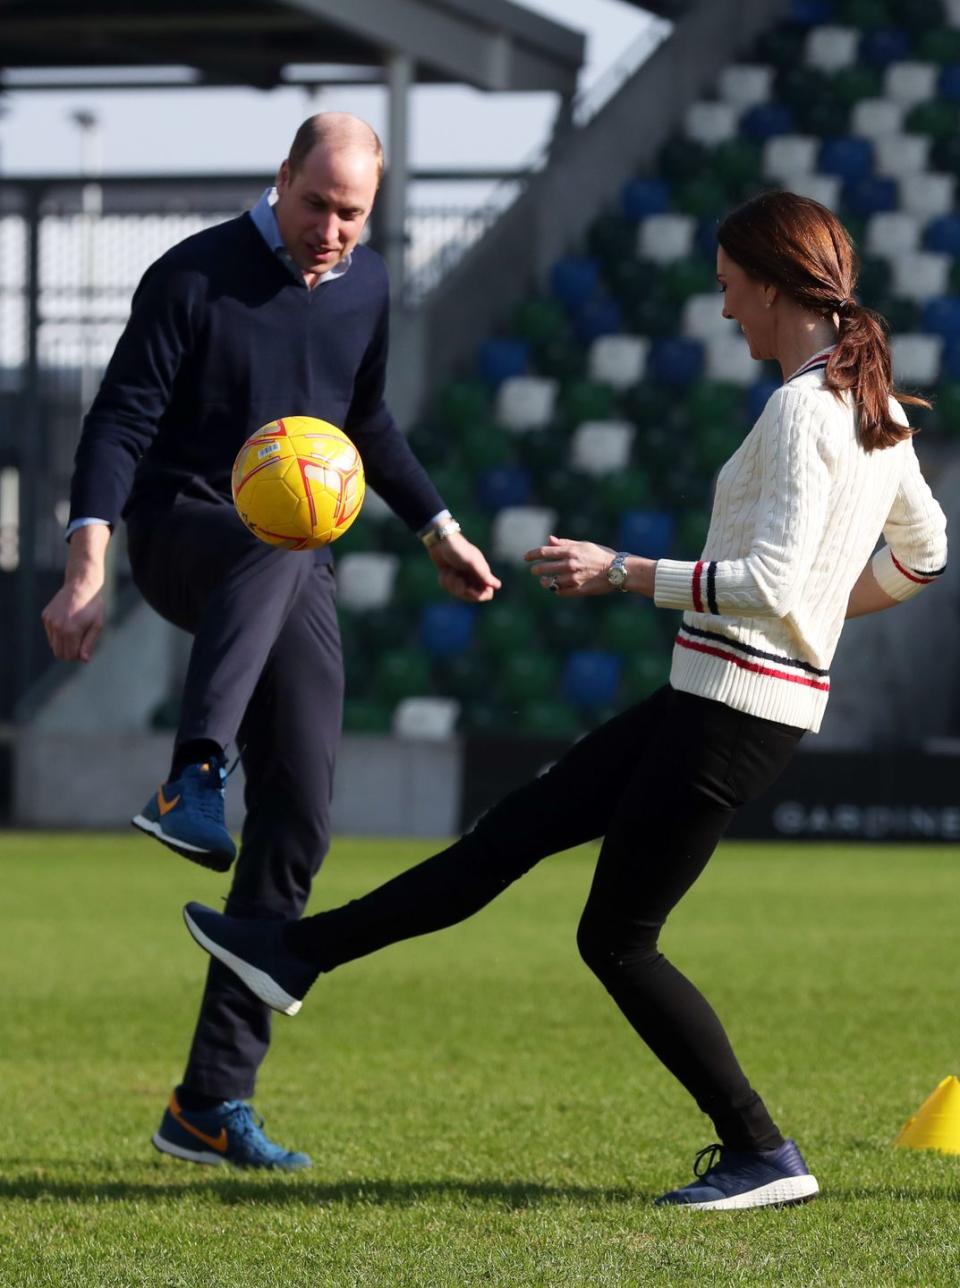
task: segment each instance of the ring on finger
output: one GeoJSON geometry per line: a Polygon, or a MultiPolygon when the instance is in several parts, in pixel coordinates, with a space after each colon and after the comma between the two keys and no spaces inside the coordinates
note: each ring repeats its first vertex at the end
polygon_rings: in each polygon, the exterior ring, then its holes
{"type": "Polygon", "coordinates": [[[558,593],[560,589],[559,577],[553,575],[548,582],[548,589],[553,593],[558,593]]]}

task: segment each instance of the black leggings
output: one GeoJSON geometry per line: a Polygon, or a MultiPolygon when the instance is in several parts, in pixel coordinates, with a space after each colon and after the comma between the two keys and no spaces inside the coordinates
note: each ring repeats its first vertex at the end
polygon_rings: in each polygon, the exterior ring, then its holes
{"type": "Polygon", "coordinates": [[[774,1149],[783,1139],[739,1066],[717,1016],[699,992],[658,950],[657,939],[667,916],[702,871],[738,807],[764,791],[788,764],[803,731],[734,710],[722,704],[666,687],[583,738],[546,773],[500,800],[462,840],[355,901],[288,927],[288,946],[326,971],[400,940],[449,926],[473,914],[544,857],[603,836],[592,888],[577,931],[580,952],[639,1035],[712,1119],[722,1142],[736,1149],[774,1149]]]}

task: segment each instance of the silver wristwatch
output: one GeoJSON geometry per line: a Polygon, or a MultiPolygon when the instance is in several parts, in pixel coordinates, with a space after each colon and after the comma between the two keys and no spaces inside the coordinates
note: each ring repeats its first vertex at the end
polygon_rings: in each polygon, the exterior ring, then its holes
{"type": "Polygon", "coordinates": [[[607,579],[612,586],[622,592],[627,592],[627,571],[625,567],[625,561],[629,556],[628,552],[617,552],[614,557],[607,571],[607,579]]]}

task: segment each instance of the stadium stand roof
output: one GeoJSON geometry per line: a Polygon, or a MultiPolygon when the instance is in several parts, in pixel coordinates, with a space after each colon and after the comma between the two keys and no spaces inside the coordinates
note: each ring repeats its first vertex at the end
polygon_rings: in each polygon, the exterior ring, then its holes
{"type": "Polygon", "coordinates": [[[81,7],[72,0],[0,0],[0,89],[102,87],[110,85],[249,86],[266,89],[285,84],[353,83],[380,79],[388,55],[409,57],[417,82],[463,83],[486,91],[546,91],[571,96],[584,57],[583,35],[508,0],[329,0],[94,0],[81,7]],[[169,80],[158,77],[159,69],[170,69],[169,80]]]}

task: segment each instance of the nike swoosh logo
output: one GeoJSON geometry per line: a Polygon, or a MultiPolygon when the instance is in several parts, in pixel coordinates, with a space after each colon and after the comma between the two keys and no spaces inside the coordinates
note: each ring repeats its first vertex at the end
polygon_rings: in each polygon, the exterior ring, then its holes
{"type": "Polygon", "coordinates": [[[159,811],[161,816],[165,815],[177,805],[180,800],[180,793],[169,801],[165,798],[162,786],[157,793],[157,799],[159,811]]]}
{"type": "Polygon", "coordinates": [[[219,1153],[225,1153],[228,1145],[228,1137],[226,1129],[222,1127],[217,1137],[210,1136],[191,1124],[183,1117],[179,1107],[175,1102],[171,1102],[170,1109],[171,1114],[180,1126],[219,1153]]]}

